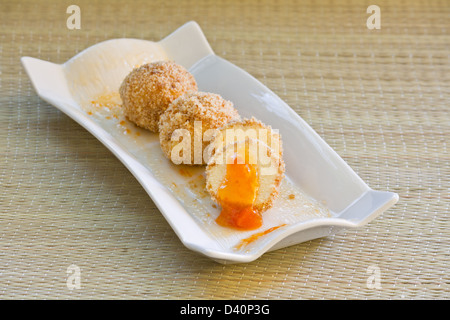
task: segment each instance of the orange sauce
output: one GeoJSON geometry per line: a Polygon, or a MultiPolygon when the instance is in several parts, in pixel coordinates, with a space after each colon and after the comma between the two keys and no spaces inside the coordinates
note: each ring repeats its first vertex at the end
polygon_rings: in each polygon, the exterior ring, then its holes
{"type": "Polygon", "coordinates": [[[261,232],[257,233],[254,234],[247,238],[241,240],[238,245],[235,246],[235,248],[239,250],[240,249],[244,246],[246,246],[251,243],[255,241],[261,237],[277,229],[286,225],[287,224],[283,224],[278,226],[273,227],[261,232]]]}
{"type": "Polygon", "coordinates": [[[258,228],[262,225],[262,217],[253,207],[259,187],[259,182],[258,171],[256,166],[248,163],[248,154],[244,163],[238,163],[238,157],[234,154],[234,159],[232,163],[227,164],[226,175],[220,186],[218,192],[218,201],[222,208],[221,212],[216,221],[220,226],[231,227],[243,230],[250,230],[258,228]]]}
{"type": "Polygon", "coordinates": [[[193,173],[188,169],[182,167],[182,169],[181,167],[178,171],[182,176],[187,177],[192,177],[193,175],[193,173]]]}

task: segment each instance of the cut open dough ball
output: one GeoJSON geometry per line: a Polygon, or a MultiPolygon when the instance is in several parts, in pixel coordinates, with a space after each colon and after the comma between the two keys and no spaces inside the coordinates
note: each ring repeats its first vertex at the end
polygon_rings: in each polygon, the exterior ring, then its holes
{"type": "Polygon", "coordinates": [[[222,212],[217,221],[221,224],[244,229],[252,229],[259,226],[262,221],[256,222],[257,217],[255,213],[260,214],[272,207],[279,193],[281,183],[284,176],[285,166],[282,155],[282,148],[280,135],[270,127],[253,118],[231,123],[220,130],[212,142],[214,152],[208,163],[206,170],[206,187],[213,200],[222,207],[222,212]],[[245,214],[235,213],[245,207],[245,214]],[[232,211],[231,216],[223,211],[232,211]],[[232,210],[223,210],[233,206],[232,210]],[[253,213],[247,213],[251,209],[253,213]],[[229,215],[225,219],[223,215],[229,215]]]}

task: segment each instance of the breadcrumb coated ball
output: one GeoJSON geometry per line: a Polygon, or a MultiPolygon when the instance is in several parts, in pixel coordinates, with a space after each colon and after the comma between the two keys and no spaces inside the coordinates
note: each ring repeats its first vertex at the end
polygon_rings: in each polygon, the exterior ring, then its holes
{"type": "Polygon", "coordinates": [[[160,140],[161,147],[164,153],[170,160],[176,164],[193,164],[204,165],[207,161],[204,156],[205,150],[210,143],[215,131],[231,121],[236,121],[241,118],[231,102],[226,100],[217,94],[205,92],[190,92],[174,100],[160,118],[159,124],[160,140]]]}
{"type": "Polygon", "coordinates": [[[158,124],[160,116],[168,107],[171,102],[185,93],[198,90],[197,84],[194,77],[183,67],[171,61],[159,61],[146,64],[132,70],[124,80],[121,85],[119,91],[125,116],[137,125],[153,132],[158,132],[158,124]]]}

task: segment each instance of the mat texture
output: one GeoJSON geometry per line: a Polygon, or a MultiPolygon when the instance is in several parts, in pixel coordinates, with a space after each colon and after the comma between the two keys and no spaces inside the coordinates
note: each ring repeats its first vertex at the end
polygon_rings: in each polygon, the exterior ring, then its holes
{"type": "Polygon", "coordinates": [[[450,157],[448,147],[450,132],[450,7],[448,1],[355,1],[130,1],[65,1],[1,1],[0,9],[0,298],[9,299],[306,299],[450,299],[450,232],[449,213],[450,157]],[[327,141],[373,189],[397,192],[401,198],[397,205],[363,228],[274,251],[249,264],[220,265],[185,248],[140,185],[120,162],[100,143],[80,126],[36,95],[18,59],[26,55],[60,63],[101,40],[123,37],[159,40],[189,20],[198,21],[216,54],[247,70],[281,97],[327,141]],[[381,29],[369,30],[366,25],[367,7],[375,3],[381,8],[381,29]],[[81,30],[69,30],[66,25],[68,6],[75,3],[81,8],[81,30]]]}

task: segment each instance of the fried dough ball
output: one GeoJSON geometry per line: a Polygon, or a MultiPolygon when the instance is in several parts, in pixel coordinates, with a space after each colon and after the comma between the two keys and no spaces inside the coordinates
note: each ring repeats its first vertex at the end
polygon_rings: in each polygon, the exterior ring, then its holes
{"type": "Polygon", "coordinates": [[[215,131],[229,122],[237,120],[241,118],[231,102],[224,99],[218,94],[203,92],[190,92],[174,100],[160,118],[159,124],[160,140],[161,147],[166,157],[176,164],[184,163],[185,164],[204,165],[207,161],[205,154],[205,149],[210,143],[215,131]]]}
{"type": "Polygon", "coordinates": [[[194,77],[183,67],[171,61],[157,61],[159,62],[150,63],[143,65],[131,71],[121,84],[119,91],[122,100],[124,113],[126,117],[137,125],[153,132],[158,132],[158,124],[160,116],[168,107],[171,102],[185,93],[198,90],[197,84],[194,77]]]}
{"type": "MultiPolygon", "coordinates": [[[[232,169],[229,164],[233,165],[230,160],[240,156],[240,153],[246,152],[246,157],[245,161],[240,163],[252,163],[254,168],[257,172],[256,181],[257,186],[255,196],[252,203],[252,207],[256,212],[261,213],[267,210],[273,206],[275,200],[278,196],[281,183],[284,177],[285,165],[283,158],[283,153],[281,136],[269,126],[254,118],[229,123],[219,130],[220,134],[216,134],[211,144],[215,146],[215,151],[213,155],[210,159],[206,168],[206,187],[212,198],[215,202],[222,206],[225,199],[221,199],[219,190],[223,188],[224,181],[229,174],[228,170],[232,169]],[[233,139],[229,139],[229,134],[232,134],[233,139]]],[[[244,176],[239,176],[235,179],[240,179],[239,184],[249,183],[244,176]]],[[[236,198],[243,198],[240,193],[236,198]]]]}

